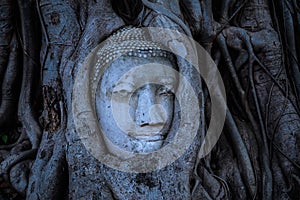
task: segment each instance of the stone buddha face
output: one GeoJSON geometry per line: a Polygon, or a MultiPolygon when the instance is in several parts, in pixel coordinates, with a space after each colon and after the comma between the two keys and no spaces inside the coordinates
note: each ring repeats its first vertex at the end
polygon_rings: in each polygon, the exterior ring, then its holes
{"type": "Polygon", "coordinates": [[[177,76],[175,70],[166,70],[176,68],[171,61],[164,57],[150,57],[146,58],[140,57],[122,56],[111,64],[104,72],[100,80],[96,95],[96,106],[99,123],[103,133],[113,144],[117,145],[123,149],[131,152],[140,153],[145,153],[154,151],[160,149],[163,145],[164,141],[171,129],[174,117],[175,92],[177,87],[177,76]],[[112,109],[112,104],[116,104],[120,105],[124,104],[128,104],[128,109],[118,108],[117,116],[118,120],[115,120],[112,109]],[[127,73],[134,70],[138,66],[144,66],[142,71],[137,70],[135,73],[127,73]],[[153,82],[154,75],[161,84],[158,84],[153,82]],[[160,66],[168,66],[167,68],[160,66]]]}

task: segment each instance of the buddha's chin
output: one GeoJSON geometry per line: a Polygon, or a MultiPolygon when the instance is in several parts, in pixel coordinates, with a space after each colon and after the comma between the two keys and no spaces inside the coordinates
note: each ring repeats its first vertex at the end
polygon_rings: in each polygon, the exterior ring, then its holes
{"type": "Polygon", "coordinates": [[[132,151],[136,153],[150,153],[154,151],[158,150],[162,147],[163,143],[163,139],[155,140],[153,138],[149,138],[149,139],[144,138],[142,139],[137,139],[134,143],[132,151]]]}

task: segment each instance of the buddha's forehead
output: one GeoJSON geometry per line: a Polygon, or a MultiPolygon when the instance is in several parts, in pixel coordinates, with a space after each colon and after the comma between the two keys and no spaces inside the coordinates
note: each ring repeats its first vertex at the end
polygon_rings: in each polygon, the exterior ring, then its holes
{"type": "Polygon", "coordinates": [[[112,69],[114,68],[118,68],[122,67],[127,69],[129,68],[136,67],[140,65],[147,64],[159,64],[166,65],[175,69],[177,68],[176,65],[171,62],[168,58],[162,57],[147,57],[147,58],[131,56],[122,56],[119,58],[111,64],[108,68],[112,69]]]}
{"type": "Polygon", "coordinates": [[[113,87],[120,79],[125,80],[133,84],[137,81],[143,80],[146,82],[151,78],[153,81],[153,76],[164,81],[170,81],[176,78],[175,70],[177,69],[177,66],[172,62],[166,58],[162,57],[152,57],[147,59],[138,57],[122,56],[111,64],[112,65],[108,66],[103,75],[100,82],[105,83],[107,87],[113,87]],[[129,71],[133,71],[133,73],[128,73],[129,71]]]}

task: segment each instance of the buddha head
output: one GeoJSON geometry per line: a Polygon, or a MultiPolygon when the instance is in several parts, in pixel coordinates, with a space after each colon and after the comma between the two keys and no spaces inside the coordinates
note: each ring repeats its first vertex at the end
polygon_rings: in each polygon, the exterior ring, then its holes
{"type": "MultiPolygon", "coordinates": [[[[163,50],[157,43],[141,41],[137,34],[127,46],[118,45],[114,47],[112,46],[98,54],[99,57],[103,57],[109,60],[117,54],[126,51],[126,53],[113,59],[107,66],[100,77],[96,91],[95,100],[97,118],[101,128],[102,133],[112,143],[127,151],[138,153],[148,153],[160,149],[163,145],[170,132],[176,128],[173,124],[175,115],[174,110],[176,102],[175,94],[178,83],[176,59],[171,53],[163,50]],[[115,104],[115,111],[112,109],[115,104]],[[108,53],[109,56],[102,55],[108,53]]],[[[115,35],[115,41],[118,41],[120,37],[124,37],[121,32],[115,35]]]]}

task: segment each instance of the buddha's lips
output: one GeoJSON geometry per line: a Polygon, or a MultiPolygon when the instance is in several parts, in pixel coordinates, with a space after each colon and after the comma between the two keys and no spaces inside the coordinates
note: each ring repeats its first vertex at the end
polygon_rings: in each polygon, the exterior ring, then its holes
{"type": "Polygon", "coordinates": [[[128,135],[136,139],[140,140],[155,141],[163,140],[164,138],[165,137],[161,134],[156,133],[158,132],[152,133],[154,132],[146,133],[138,133],[128,132],[128,135]]]}

